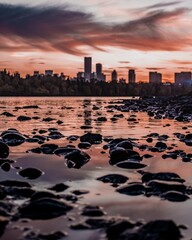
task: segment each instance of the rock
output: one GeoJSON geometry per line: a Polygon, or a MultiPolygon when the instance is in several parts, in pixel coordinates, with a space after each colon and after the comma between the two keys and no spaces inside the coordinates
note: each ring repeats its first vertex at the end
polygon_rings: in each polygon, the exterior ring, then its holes
{"type": "Polygon", "coordinates": [[[60,192],[64,191],[70,187],[68,186],[63,183],[59,183],[49,188],[49,190],[55,191],[56,192],[60,192]]]}
{"type": "Polygon", "coordinates": [[[147,138],[146,140],[148,143],[152,143],[153,141],[154,140],[150,137],[151,138],[147,138]]]}
{"type": "Polygon", "coordinates": [[[55,154],[59,156],[63,156],[67,155],[67,154],[77,150],[75,147],[60,147],[62,148],[58,148],[54,151],[54,155],[55,154]]]}
{"type": "Polygon", "coordinates": [[[148,173],[144,173],[142,177],[142,182],[149,182],[151,180],[160,180],[167,181],[178,182],[182,183],[186,181],[182,179],[181,179],[179,175],[174,173],[166,172],[155,173],[151,173],[147,172],[148,173]]]}
{"type": "Polygon", "coordinates": [[[109,174],[98,178],[96,179],[105,183],[121,184],[126,182],[128,179],[128,177],[118,174],[109,174]]]}
{"type": "Polygon", "coordinates": [[[65,213],[73,208],[73,206],[64,201],[62,201],[50,198],[42,198],[37,200],[36,200],[23,205],[19,209],[19,213],[21,218],[27,218],[35,220],[42,219],[50,219],[61,216],[67,214],[65,213]]]}
{"type": "Polygon", "coordinates": [[[7,158],[9,155],[9,149],[8,145],[2,142],[0,142],[0,158],[7,158]]]}
{"type": "Polygon", "coordinates": [[[67,154],[66,156],[65,154],[65,159],[67,160],[67,164],[68,168],[75,168],[79,169],[80,168],[84,165],[90,160],[90,156],[86,153],[82,151],[78,150],[74,150],[76,151],[72,151],[72,152],[67,154]]]}
{"type": "Polygon", "coordinates": [[[182,202],[188,200],[189,198],[187,195],[183,194],[180,192],[173,191],[169,191],[164,193],[161,195],[161,198],[174,202],[182,202]]]}
{"type": "Polygon", "coordinates": [[[26,138],[22,135],[20,133],[14,132],[10,132],[5,134],[2,136],[2,138],[4,142],[5,143],[9,146],[17,146],[23,143],[24,143],[26,138]]]}
{"type": "Polygon", "coordinates": [[[116,191],[123,194],[135,196],[137,195],[141,195],[145,193],[145,187],[141,184],[143,183],[130,183],[127,185],[123,186],[116,189],[116,191]]]}
{"type": "Polygon", "coordinates": [[[0,185],[10,187],[16,187],[20,188],[25,187],[30,188],[31,186],[29,183],[20,181],[12,180],[7,180],[3,181],[0,181],[0,185]]]}
{"type": "Polygon", "coordinates": [[[35,201],[40,199],[43,198],[54,198],[58,199],[60,197],[58,196],[53,193],[49,191],[40,191],[38,192],[33,193],[30,199],[31,201],[35,201]]]}
{"type": "Polygon", "coordinates": [[[165,143],[161,142],[157,142],[155,146],[155,147],[159,149],[159,151],[163,151],[167,149],[167,145],[165,143]]]}
{"type": "Polygon", "coordinates": [[[154,220],[156,221],[152,221],[139,228],[137,235],[138,235],[138,238],[135,239],[142,240],[149,240],[147,239],[156,240],[178,240],[182,237],[179,229],[173,221],[169,220],[154,220]]]}
{"type": "Polygon", "coordinates": [[[28,106],[24,106],[21,108],[26,109],[38,109],[40,107],[36,105],[26,105],[28,106]]]}
{"type": "Polygon", "coordinates": [[[147,185],[148,186],[152,188],[152,192],[159,194],[162,193],[169,191],[176,191],[184,193],[186,190],[186,186],[180,183],[176,182],[168,182],[160,180],[152,180],[148,182],[147,185]]]}
{"type": "Polygon", "coordinates": [[[61,133],[57,131],[53,131],[49,133],[49,138],[54,139],[59,139],[64,137],[65,136],[61,133]]]}
{"type": "Polygon", "coordinates": [[[53,118],[49,117],[45,118],[44,117],[42,121],[46,122],[50,122],[54,120],[53,118]]]}
{"type": "Polygon", "coordinates": [[[132,159],[134,159],[136,157],[140,157],[138,153],[135,151],[131,150],[127,150],[121,147],[122,148],[118,147],[110,151],[110,164],[112,164],[112,165],[116,164],[125,160],[132,159]]]}
{"type": "MultiPolygon", "coordinates": [[[[106,230],[106,234],[108,239],[120,239],[119,236],[121,233],[128,229],[133,229],[135,225],[134,223],[125,219],[121,219],[119,220],[118,220],[114,223],[109,226],[106,230]]],[[[137,240],[138,239],[134,239],[132,240],[137,240]]],[[[133,239],[129,239],[131,240],[133,239]]]]}
{"type": "Polygon", "coordinates": [[[100,144],[102,141],[102,135],[98,134],[90,133],[86,133],[86,134],[80,137],[80,141],[83,142],[89,142],[91,144],[100,144]]]}
{"type": "Polygon", "coordinates": [[[80,136],[74,135],[67,137],[67,140],[72,141],[77,141],[79,137],[80,136]]]}
{"type": "Polygon", "coordinates": [[[102,122],[106,122],[107,120],[107,118],[105,117],[99,117],[98,116],[97,121],[102,122]]]}
{"type": "Polygon", "coordinates": [[[84,195],[89,193],[89,191],[87,190],[75,190],[73,191],[72,192],[72,193],[78,196],[79,195],[84,195]]]}
{"type": "Polygon", "coordinates": [[[140,163],[132,161],[124,161],[117,163],[116,166],[121,168],[128,169],[138,169],[145,168],[147,165],[140,163]]]}
{"type": "Polygon", "coordinates": [[[29,179],[33,180],[31,179],[36,179],[40,177],[40,176],[44,174],[41,170],[34,168],[28,168],[21,170],[20,172],[19,170],[19,175],[25,178],[29,179]]]}
{"type": "Polygon", "coordinates": [[[95,217],[99,217],[105,215],[105,213],[100,207],[96,206],[88,206],[84,207],[84,208],[82,212],[83,217],[84,216],[95,217]]]}
{"type": "Polygon", "coordinates": [[[1,169],[7,172],[11,169],[11,166],[9,162],[4,162],[6,163],[1,164],[1,169]]]}
{"type": "Polygon", "coordinates": [[[6,187],[5,190],[7,195],[12,196],[12,198],[17,199],[15,200],[26,198],[30,198],[35,192],[34,190],[28,187],[6,187]]]}
{"type": "Polygon", "coordinates": [[[8,117],[13,117],[16,116],[11,113],[7,112],[3,112],[1,115],[8,117]]]}
{"type": "Polygon", "coordinates": [[[7,224],[9,223],[9,219],[6,217],[0,216],[0,236],[2,236],[5,230],[7,224]]]}
{"type": "Polygon", "coordinates": [[[25,116],[20,116],[16,119],[19,121],[26,121],[31,120],[31,117],[25,116]]]}
{"type": "Polygon", "coordinates": [[[43,144],[43,146],[42,144],[40,148],[42,153],[47,154],[53,154],[54,153],[57,148],[58,150],[58,145],[56,144],[43,144]]]}
{"type": "Polygon", "coordinates": [[[91,146],[92,145],[88,142],[82,142],[78,144],[78,148],[83,149],[89,149],[91,146]]]}
{"type": "Polygon", "coordinates": [[[123,148],[127,150],[132,150],[133,148],[133,146],[131,142],[127,140],[123,140],[125,141],[119,142],[116,146],[115,144],[115,148],[118,147],[123,148]]]}

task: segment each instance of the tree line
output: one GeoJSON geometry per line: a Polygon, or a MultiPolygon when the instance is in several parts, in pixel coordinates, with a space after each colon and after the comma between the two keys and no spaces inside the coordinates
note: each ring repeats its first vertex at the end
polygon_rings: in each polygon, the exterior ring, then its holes
{"type": "Polygon", "coordinates": [[[1,71],[0,76],[0,96],[144,96],[148,97],[155,96],[172,96],[186,94],[192,91],[192,87],[184,85],[180,86],[173,84],[156,84],[140,83],[130,84],[109,82],[99,82],[93,81],[89,83],[82,80],[78,81],[66,80],[56,76],[30,76],[26,78],[22,78],[18,75],[10,75],[1,71]]]}

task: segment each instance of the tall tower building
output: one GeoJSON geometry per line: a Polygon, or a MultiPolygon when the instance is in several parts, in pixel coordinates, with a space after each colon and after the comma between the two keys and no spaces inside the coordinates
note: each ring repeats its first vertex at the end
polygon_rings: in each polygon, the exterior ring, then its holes
{"type": "Polygon", "coordinates": [[[117,73],[116,69],[115,71],[114,69],[111,76],[112,82],[117,82],[117,77],[118,79],[117,73]]]}
{"type": "Polygon", "coordinates": [[[162,83],[162,74],[157,72],[149,72],[149,83],[156,84],[162,83]]]}
{"type": "Polygon", "coordinates": [[[178,84],[190,84],[191,86],[192,82],[192,73],[190,72],[181,72],[179,73],[175,73],[175,83],[178,84]]]}
{"type": "Polygon", "coordinates": [[[102,64],[101,63],[97,63],[96,65],[96,69],[97,79],[98,81],[102,81],[103,79],[102,66],[102,64]]]}
{"type": "Polygon", "coordinates": [[[135,70],[131,69],[130,68],[128,75],[128,82],[131,83],[135,83],[136,81],[136,77],[135,70]]]}
{"type": "Polygon", "coordinates": [[[90,57],[85,57],[84,60],[84,66],[85,80],[86,81],[90,82],[91,78],[92,68],[92,58],[90,57]]]}

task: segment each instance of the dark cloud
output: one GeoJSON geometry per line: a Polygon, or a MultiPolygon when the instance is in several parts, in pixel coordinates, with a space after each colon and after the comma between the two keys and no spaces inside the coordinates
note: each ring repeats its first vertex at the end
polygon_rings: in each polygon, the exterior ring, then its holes
{"type": "Polygon", "coordinates": [[[182,8],[167,12],[168,11],[153,11],[147,14],[143,17],[135,20],[120,24],[110,25],[102,22],[96,21],[93,15],[79,11],[70,10],[66,7],[30,7],[0,4],[0,51],[31,51],[35,50],[48,51],[57,51],[75,55],[87,54],[81,50],[85,45],[99,51],[104,51],[106,46],[118,47],[126,49],[133,49],[147,51],[161,50],[171,51],[180,50],[191,45],[191,36],[184,37],[176,34],[172,34],[172,27],[175,27],[174,22],[190,10],[182,8]],[[164,29],[164,25],[168,22],[173,22],[173,26],[169,25],[170,29],[164,29]]]}
{"type": "Polygon", "coordinates": [[[167,68],[163,68],[153,67],[148,67],[145,69],[149,70],[156,71],[162,70],[165,70],[167,68]]]}
{"type": "Polygon", "coordinates": [[[177,60],[174,60],[170,61],[171,63],[183,65],[192,65],[192,61],[186,61],[188,60],[185,61],[177,60]]]}
{"type": "Polygon", "coordinates": [[[163,3],[159,3],[152,5],[151,5],[145,8],[148,9],[163,8],[166,7],[176,5],[181,3],[181,1],[174,1],[172,2],[163,3]]]}
{"type": "Polygon", "coordinates": [[[128,64],[132,62],[128,61],[119,61],[119,63],[124,64],[128,64]]]}

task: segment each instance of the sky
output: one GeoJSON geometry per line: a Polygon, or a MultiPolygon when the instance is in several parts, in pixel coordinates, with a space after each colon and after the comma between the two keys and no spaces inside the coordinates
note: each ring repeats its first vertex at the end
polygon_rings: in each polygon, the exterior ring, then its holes
{"type": "Polygon", "coordinates": [[[71,77],[76,76],[76,72],[83,71],[84,60],[84,56],[91,56],[93,63],[93,71],[95,71],[95,63],[102,63],[104,72],[110,81],[110,75],[113,69],[117,70],[119,78],[123,77],[127,79],[128,69],[136,69],[137,81],[148,81],[148,75],[149,71],[158,71],[162,73],[164,82],[174,80],[174,72],[188,71],[192,71],[192,0],[142,0],[138,1],[134,0],[94,0],[34,0],[30,2],[27,0],[0,0],[0,69],[6,68],[12,72],[19,71],[23,76],[28,73],[32,74],[34,70],[38,70],[42,72],[47,69],[52,69],[57,73],[63,72],[71,77]]]}

